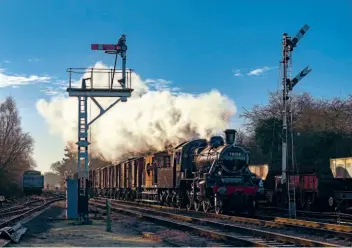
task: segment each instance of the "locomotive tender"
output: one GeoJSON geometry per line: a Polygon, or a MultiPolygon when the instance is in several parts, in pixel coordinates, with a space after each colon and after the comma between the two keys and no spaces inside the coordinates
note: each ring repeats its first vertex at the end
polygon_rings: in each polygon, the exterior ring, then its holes
{"type": "Polygon", "coordinates": [[[198,211],[202,209],[205,212],[213,210],[217,213],[229,211],[241,211],[245,210],[250,214],[254,214],[259,187],[253,180],[252,175],[248,168],[250,160],[250,153],[245,147],[235,144],[236,129],[227,129],[225,141],[221,136],[214,136],[208,141],[204,139],[198,139],[182,143],[171,150],[159,152],[143,157],[135,157],[114,165],[89,171],[90,190],[92,195],[98,195],[127,200],[135,200],[152,203],[172,206],[180,208],[184,207],[198,211]]]}

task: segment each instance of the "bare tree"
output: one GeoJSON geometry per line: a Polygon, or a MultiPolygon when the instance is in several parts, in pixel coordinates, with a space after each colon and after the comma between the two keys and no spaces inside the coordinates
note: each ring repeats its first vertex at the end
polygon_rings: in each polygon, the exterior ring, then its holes
{"type": "MultiPolygon", "coordinates": [[[[352,97],[344,98],[335,98],[331,100],[315,99],[308,93],[292,95],[289,104],[289,108],[292,112],[293,116],[293,121],[289,123],[292,128],[294,148],[295,162],[302,170],[312,168],[316,171],[329,171],[329,158],[336,157],[343,157],[352,156],[352,97]]],[[[242,117],[247,118],[247,129],[254,142],[251,145],[251,149],[258,148],[266,158],[265,160],[272,164],[274,159],[276,164],[271,167],[280,169],[281,151],[281,130],[282,126],[281,97],[281,92],[270,94],[268,104],[263,106],[255,105],[250,111],[245,111],[242,117]]],[[[289,144],[291,144],[291,134],[289,136],[289,144]]]]}
{"type": "Polygon", "coordinates": [[[9,191],[8,187],[11,181],[12,188],[14,188],[13,184],[15,183],[16,187],[19,189],[20,179],[24,171],[35,167],[35,163],[32,157],[32,154],[34,145],[34,141],[28,133],[24,133],[21,127],[21,123],[14,99],[9,96],[0,106],[0,188],[4,189],[4,191],[9,191]]]}
{"type": "MultiPolygon", "coordinates": [[[[61,161],[57,161],[51,164],[51,170],[53,171],[60,176],[61,184],[62,184],[64,180],[66,175],[71,175],[77,172],[78,166],[77,148],[73,142],[69,142],[64,149],[65,154],[64,155],[63,159],[61,161]]],[[[94,156],[90,155],[90,162],[89,167],[94,169],[96,168],[100,168],[111,164],[112,162],[111,161],[107,161],[102,155],[99,154],[94,156]]]]}

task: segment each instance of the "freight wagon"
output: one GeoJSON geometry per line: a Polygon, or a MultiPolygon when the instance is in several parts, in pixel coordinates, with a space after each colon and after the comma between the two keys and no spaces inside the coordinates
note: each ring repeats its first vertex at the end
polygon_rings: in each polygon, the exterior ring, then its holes
{"type": "MultiPolygon", "coordinates": [[[[337,158],[333,159],[330,159],[330,165],[331,177],[327,177],[320,173],[300,173],[297,175],[292,175],[288,176],[290,183],[294,185],[296,194],[296,203],[298,208],[322,211],[333,211],[338,210],[344,212],[348,212],[352,211],[352,158],[337,158]]],[[[281,175],[269,176],[269,172],[268,165],[253,165],[248,167],[257,177],[264,180],[265,193],[264,193],[267,204],[284,207],[288,205],[287,192],[287,188],[281,185],[281,175]]]]}
{"type": "Polygon", "coordinates": [[[23,187],[23,192],[26,194],[41,194],[44,187],[44,177],[41,173],[40,171],[32,170],[28,170],[23,173],[23,177],[22,181],[23,187]]]}

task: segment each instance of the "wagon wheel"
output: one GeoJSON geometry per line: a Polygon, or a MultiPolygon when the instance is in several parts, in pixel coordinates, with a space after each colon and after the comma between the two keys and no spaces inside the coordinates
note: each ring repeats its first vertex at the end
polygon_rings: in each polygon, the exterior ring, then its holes
{"type": "Polygon", "coordinates": [[[215,213],[218,214],[222,214],[223,212],[223,203],[221,199],[220,201],[216,195],[214,198],[214,205],[215,213]]]}
{"type": "Polygon", "coordinates": [[[195,211],[199,211],[201,207],[201,202],[195,201],[194,202],[194,209],[195,211]]]}
{"type": "Polygon", "coordinates": [[[306,200],[307,202],[306,196],[302,193],[300,193],[300,205],[303,210],[306,206],[306,200]]]}
{"type": "Polygon", "coordinates": [[[306,204],[305,205],[305,209],[310,210],[312,210],[313,204],[313,202],[311,198],[308,198],[306,204]]]}
{"type": "Polygon", "coordinates": [[[172,193],[168,192],[167,193],[166,199],[166,203],[168,206],[172,206],[173,198],[173,197],[172,193]]]}
{"type": "Polygon", "coordinates": [[[126,192],[125,197],[124,201],[125,199],[125,201],[129,201],[130,196],[129,192],[126,192]]]}
{"type": "Polygon", "coordinates": [[[179,193],[178,192],[176,199],[176,207],[180,209],[183,207],[183,196],[179,193]]]}
{"type": "Polygon", "coordinates": [[[277,206],[283,208],[287,206],[288,204],[288,200],[285,194],[283,193],[282,193],[278,195],[277,200],[277,206]]]}
{"type": "Polygon", "coordinates": [[[159,195],[159,203],[160,205],[164,205],[164,192],[160,192],[159,195]]]}
{"type": "Polygon", "coordinates": [[[206,200],[202,201],[203,210],[206,214],[210,209],[211,207],[211,203],[209,199],[204,199],[206,200]]]}
{"type": "Polygon", "coordinates": [[[180,209],[182,206],[181,196],[177,193],[175,193],[173,194],[172,203],[174,204],[171,204],[175,207],[180,209]]]}
{"type": "Polygon", "coordinates": [[[126,191],[124,196],[124,200],[127,201],[129,200],[129,193],[130,192],[126,191]]]}
{"type": "Polygon", "coordinates": [[[193,207],[193,201],[194,201],[193,197],[190,192],[191,191],[187,191],[187,196],[188,200],[187,198],[188,201],[186,205],[186,209],[188,210],[191,210],[193,207]]]}
{"type": "Polygon", "coordinates": [[[255,211],[257,207],[257,203],[255,199],[250,199],[248,203],[248,208],[247,206],[248,211],[247,214],[249,217],[253,217],[255,215],[255,211]]]}
{"type": "Polygon", "coordinates": [[[136,192],[134,191],[132,191],[131,195],[131,199],[129,200],[134,201],[135,201],[136,197],[136,192]]]}

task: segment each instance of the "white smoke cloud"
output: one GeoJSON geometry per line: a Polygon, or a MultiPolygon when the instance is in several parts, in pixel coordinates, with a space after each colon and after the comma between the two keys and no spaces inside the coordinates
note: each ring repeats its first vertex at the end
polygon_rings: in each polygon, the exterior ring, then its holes
{"type": "MultiPolygon", "coordinates": [[[[155,80],[150,79],[142,80],[139,75],[133,73],[131,78],[133,91],[131,99],[124,103],[120,102],[101,117],[90,127],[92,135],[92,152],[102,154],[108,159],[114,160],[129,152],[145,152],[151,149],[162,150],[166,144],[177,145],[181,142],[198,136],[206,138],[222,131],[228,127],[231,118],[236,112],[235,103],[215,90],[207,93],[196,95],[178,92],[177,88],[170,87],[170,82],[161,79],[155,80]]],[[[37,102],[37,110],[43,116],[50,127],[51,132],[61,134],[64,141],[77,141],[77,120],[78,110],[76,98],[69,98],[63,95],[55,96],[48,101],[41,99],[37,102]]],[[[106,75],[94,75],[94,86],[107,85],[108,79],[106,75]]],[[[99,112],[95,105],[89,101],[88,112],[94,118],[99,112]]],[[[110,98],[99,98],[99,102],[105,108],[116,99],[110,98]]],[[[94,68],[107,68],[103,63],[97,63],[94,68]]]]}

